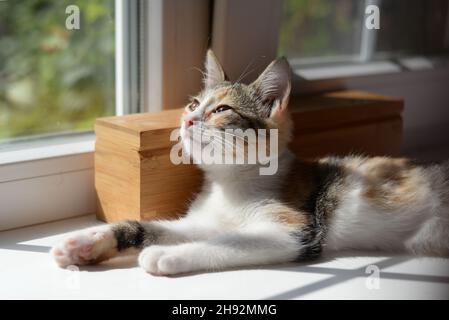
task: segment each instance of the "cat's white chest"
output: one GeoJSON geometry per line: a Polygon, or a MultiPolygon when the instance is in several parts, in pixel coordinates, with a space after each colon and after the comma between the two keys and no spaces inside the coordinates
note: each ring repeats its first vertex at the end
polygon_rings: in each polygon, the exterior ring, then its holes
{"type": "Polygon", "coordinates": [[[212,188],[210,193],[204,199],[201,203],[200,207],[198,207],[198,211],[209,211],[213,210],[213,212],[225,214],[225,213],[230,211],[234,211],[242,205],[243,199],[236,199],[227,194],[219,187],[215,185],[212,188]]]}
{"type": "Polygon", "coordinates": [[[210,190],[207,192],[203,192],[195,201],[191,206],[189,214],[202,217],[203,219],[214,220],[218,223],[223,224],[238,225],[244,222],[246,216],[248,204],[251,201],[246,197],[244,192],[230,192],[215,184],[211,186],[210,190]]]}

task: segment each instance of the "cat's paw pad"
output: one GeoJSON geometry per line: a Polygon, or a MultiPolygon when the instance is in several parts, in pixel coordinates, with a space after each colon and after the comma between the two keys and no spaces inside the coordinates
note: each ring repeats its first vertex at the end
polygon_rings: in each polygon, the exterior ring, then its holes
{"type": "Polygon", "coordinates": [[[175,250],[171,250],[172,248],[160,246],[152,246],[145,249],[140,253],[139,258],[139,265],[147,272],[151,274],[160,276],[173,275],[177,274],[191,271],[188,262],[175,250]]]}
{"type": "Polygon", "coordinates": [[[84,265],[93,263],[97,261],[99,257],[107,255],[116,245],[116,241],[112,230],[107,226],[101,226],[79,231],[70,235],[52,248],[50,252],[58,265],[61,267],[66,267],[70,265],[84,265]]]}

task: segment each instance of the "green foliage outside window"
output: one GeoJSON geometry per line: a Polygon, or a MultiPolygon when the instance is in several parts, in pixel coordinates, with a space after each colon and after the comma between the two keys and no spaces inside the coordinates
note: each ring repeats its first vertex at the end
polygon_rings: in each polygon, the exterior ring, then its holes
{"type": "Polygon", "coordinates": [[[114,76],[115,41],[114,28],[114,0],[8,0],[0,2],[0,140],[8,138],[65,132],[75,132],[92,130],[95,117],[113,114],[115,109],[114,76]],[[70,15],[65,11],[68,5],[77,5],[80,11],[80,29],[68,30],[66,26],[66,20],[70,15]]]}

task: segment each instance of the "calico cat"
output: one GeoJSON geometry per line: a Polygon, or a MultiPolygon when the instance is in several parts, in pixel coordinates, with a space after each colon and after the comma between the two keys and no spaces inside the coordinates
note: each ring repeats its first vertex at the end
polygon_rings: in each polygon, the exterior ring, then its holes
{"type": "Polygon", "coordinates": [[[317,257],[323,251],[352,249],[398,251],[404,251],[428,255],[449,255],[449,163],[423,166],[402,158],[348,156],[344,157],[328,157],[313,161],[299,160],[286,148],[291,136],[292,125],[287,107],[290,93],[290,66],[285,58],[274,60],[254,83],[247,85],[229,82],[214,54],[209,50],[206,59],[204,89],[186,108],[181,121],[181,138],[187,144],[189,135],[198,130],[205,132],[220,132],[227,128],[255,129],[274,128],[279,132],[278,162],[280,167],[274,175],[260,175],[259,164],[211,165],[199,164],[205,174],[204,186],[183,218],[176,220],[139,222],[127,221],[86,229],[74,233],[53,248],[51,252],[59,266],[93,264],[121,254],[139,253],[138,262],[143,269],[154,275],[165,275],[304,260],[317,257]]]}

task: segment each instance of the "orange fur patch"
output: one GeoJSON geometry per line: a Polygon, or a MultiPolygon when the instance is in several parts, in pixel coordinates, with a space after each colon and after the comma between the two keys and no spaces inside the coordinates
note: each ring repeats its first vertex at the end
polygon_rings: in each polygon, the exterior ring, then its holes
{"type": "Polygon", "coordinates": [[[411,165],[407,159],[398,158],[394,159],[383,157],[376,157],[365,159],[353,159],[344,164],[349,171],[348,174],[357,174],[362,177],[363,187],[361,196],[374,205],[391,210],[398,209],[404,206],[412,205],[415,201],[420,201],[426,193],[426,182],[421,173],[420,168],[411,165]]]}
{"type": "Polygon", "coordinates": [[[286,210],[281,212],[277,214],[277,216],[280,222],[289,225],[306,225],[308,222],[306,216],[295,210],[286,208],[286,210]]]}

